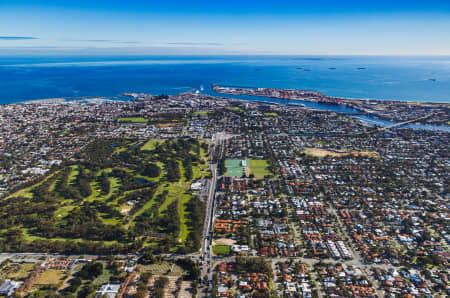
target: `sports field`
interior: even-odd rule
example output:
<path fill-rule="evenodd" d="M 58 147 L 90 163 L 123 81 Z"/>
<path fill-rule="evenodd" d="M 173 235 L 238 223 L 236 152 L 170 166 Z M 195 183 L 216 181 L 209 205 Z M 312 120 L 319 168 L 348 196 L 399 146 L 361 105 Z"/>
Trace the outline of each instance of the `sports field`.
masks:
<path fill-rule="evenodd" d="M 246 170 L 242 165 L 242 160 L 240 159 L 229 159 L 225 161 L 225 166 L 227 170 L 226 172 L 226 176 L 231 177 L 240 177 L 244 174 Z M 248 166 L 250 162 L 247 158 L 246 161 L 247 166 Z"/>
<path fill-rule="evenodd" d="M 148 119 L 141 117 L 125 117 L 118 119 L 122 122 L 126 122 L 139 123 L 147 123 L 148 121 Z"/>
<path fill-rule="evenodd" d="M 266 160 L 253 160 L 253 158 L 250 162 L 250 174 L 253 174 L 256 179 L 263 179 L 266 175 L 270 175 L 270 172 L 267 170 L 268 164 Z"/>

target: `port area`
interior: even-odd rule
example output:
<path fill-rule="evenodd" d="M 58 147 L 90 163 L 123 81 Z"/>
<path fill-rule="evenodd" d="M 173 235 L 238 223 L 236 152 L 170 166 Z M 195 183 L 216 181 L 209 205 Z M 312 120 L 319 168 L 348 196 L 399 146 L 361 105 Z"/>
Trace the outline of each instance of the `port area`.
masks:
<path fill-rule="evenodd" d="M 348 115 L 370 117 L 386 121 L 399 122 L 409 122 L 422 125 L 430 125 L 446 127 L 450 127 L 449 120 L 450 103 L 431 103 L 389 100 L 361 99 L 346 98 L 329 96 L 316 91 L 306 90 L 251 87 L 224 86 L 213 84 L 212 89 L 215 93 L 237 96 L 253 96 L 270 98 L 283 100 L 288 104 L 300 101 L 337 106 L 340 111 Z"/>

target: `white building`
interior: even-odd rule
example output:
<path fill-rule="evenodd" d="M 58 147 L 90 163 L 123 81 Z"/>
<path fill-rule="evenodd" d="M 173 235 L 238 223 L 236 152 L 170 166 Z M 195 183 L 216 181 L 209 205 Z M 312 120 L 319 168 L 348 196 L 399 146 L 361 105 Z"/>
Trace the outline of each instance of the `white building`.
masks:
<path fill-rule="evenodd" d="M 200 182 L 195 182 L 191 184 L 191 187 L 190 185 L 191 190 L 198 191 L 202 189 L 203 184 Z"/>
<path fill-rule="evenodd" d="M 109 297 L 110 298 L 114 298 L 117 294 L 118 293 L 120 288 L 120 284 L 106 284 L 101 286 L 100 290 L 96 292 L 97 297 L 98 296 L 102 296 L 105 295 Z"/>

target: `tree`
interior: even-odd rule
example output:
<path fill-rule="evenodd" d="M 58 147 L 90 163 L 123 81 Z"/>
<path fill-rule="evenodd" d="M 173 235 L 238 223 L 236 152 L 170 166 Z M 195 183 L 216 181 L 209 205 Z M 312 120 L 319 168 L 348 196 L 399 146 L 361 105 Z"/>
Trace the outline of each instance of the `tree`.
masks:
<path fill-rule="evenodd" d="M 103 270 L 103 263 L 93 262 L 91 263 L 86 263 L 79 272 L 78 275 L 81 279 L 91 279 L 91 280 L 97 277 L 102 274 Z"/>
<path fill-rule="evenodd" d="M 138 261 L 138 263 L 146 265 L 153 264 L 155 263 L 156 259 L 152 253 L 147 251 L 143 255 Z"/>
<path fill-rule="evenodd" d="M 92 284 L 87 284 L 79 291 L 77 297 L 82 298 L 88 297 L 89 295 L 95 291 L 95 290 Z"/>
<path fill-rule="evenodd" d="M 82 282 L 81 278 L 79 277 L 74 277 L 76 278 L 72 278 L 69 282 L 70 285 L 65 290 L 72 293 L 75 293 L 80 286 L 81 286 Z"/>
<path fill-rule="evenodd" d="M 110 182 L 108 178 L 108 175 L 104 172 L 102 172 L 102 174 L 98 176 L 97 180 L 100 188 L 101 192 L 102 195 L 106 195 L 109 193 L 110 189 Z"/>
<path fill-rule="evenodd" d="M 146 164 L 142 172 L 142 175 L 150 177 L 156 177 L 160 176 L 161 172 L 161 170 L 158 165 L 157 165 L 153 163 Z"/>

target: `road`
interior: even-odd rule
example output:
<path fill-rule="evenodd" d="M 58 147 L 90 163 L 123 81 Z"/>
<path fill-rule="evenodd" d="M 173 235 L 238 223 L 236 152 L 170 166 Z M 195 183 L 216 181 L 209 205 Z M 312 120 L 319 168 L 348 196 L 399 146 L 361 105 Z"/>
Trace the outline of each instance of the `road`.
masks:
<path fill-rule="evenodd" d="M 218 177 L 217 172 L 217 163 L 211 163 L 210 167 L 212 175 L 209 187 L 203 234 L 200 261 L 201 259 L 201 274 L 203 281 L 199 292 L 200 296 L 204 295 L 207 297 L 211 290 L 212 273 L 213 273 L 211 252 L 213 228 L 215 209 L 215 194 L 217 181 Z M 223 138 L 222 134 L 217 133 L 214 137 L 214 145 L 211 149 L 211 159 L 214 151 L 218 148 L 219 156 L 215 157 L 215 160 L 219 160 L 222 158 Z"/>
<path fill-rule="evenodd" d="M 414 123 L 419 121 L 424 120 L 433 116 L 434 115 L 432 112 L 431 114 L 415 119 L 402 122 L 391 125 L 392 126 L 384 127 L 380 128 L 380 131 L 385 130 L 391 129 L 393 128 L 402 126 L 410 123 Z"/>
<path fill-rule="evenodd" d="M 376 285 L 376 281 L 372 278 L 371 273 L 367 271 L 367 267 L 363 258 L 359 253 L 357 253 L 355 249 L 351 240 L 352 239 L 348 234 L 345 226 L 341 220 L 341 219 L 337 211 L 334 207 L 332 203 L 330 206 L 328 210 L 327 211 L 332 214 L 334 215 L 337 220 L 337 223 L 341 229 L 343 234 L 345 238 L 349 239 L 349 243 L 346 244 L 351 246 L 350 247 L 350 251 L 352 255 L 353 259 L 349 261 L 342 262 L 348 265 L 356 266 L 362 269 L 370 281 L 373 285 Z M 383 294 L 378 287 L 374 286 L 374 288 L 379 298 L 384 296 Z"/>

